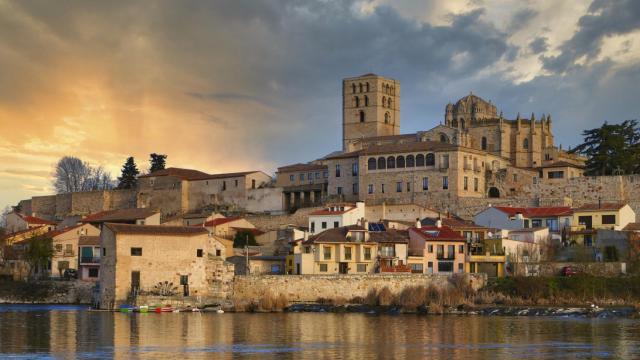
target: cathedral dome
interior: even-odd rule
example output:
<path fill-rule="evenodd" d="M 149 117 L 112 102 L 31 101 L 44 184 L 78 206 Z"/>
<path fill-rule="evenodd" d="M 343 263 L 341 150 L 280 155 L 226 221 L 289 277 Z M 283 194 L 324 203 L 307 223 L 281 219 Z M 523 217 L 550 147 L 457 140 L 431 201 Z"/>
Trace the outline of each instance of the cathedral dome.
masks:
<path fill-rule="evenodd" d="M 471 93 L 457 101 L 453 107 L 455 112 L 460 114 L 465 113 L 482 113 L 486 117 L 493 117 L 497 118 L 497 110 L 496 106 L 489 102 Z"/>

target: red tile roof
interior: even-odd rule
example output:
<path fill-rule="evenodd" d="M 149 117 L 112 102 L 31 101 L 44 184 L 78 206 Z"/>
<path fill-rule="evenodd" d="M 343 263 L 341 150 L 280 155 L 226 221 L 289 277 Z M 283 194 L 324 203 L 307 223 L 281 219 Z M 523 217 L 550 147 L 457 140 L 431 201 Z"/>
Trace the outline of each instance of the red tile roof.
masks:
<path fill-rule="evenodd" d="M 420 228 L 411 228 L 410 230 L 419 235 L 427 241 L 467 241 L 464 237 L 457 232 L 446 226 L 436 227 L 438 226 L 424 226 Z"/>
<path fill-rule="evenodd" d="M 151 173 L 139 176 L 139 178 L 155 177 L 166 176 L 173 176 L 181 179 L 190 181 L 223 178 L 239 177 L 258 172 L 260 171 L 250 171 L 229 173 L 215 174 L 210 174 L 197 170 L 171 167 Z"/>
<path fill-rule="evenodd" d="M 109 210 L 100 212 L 88 215 L 80 221 L 85 223 L 94 222 L 108 222 L 131 221 L 142 219 L 144 219 L 158 213 L 158 211 L 147 208 L 132 208 L 128 209 Z"/>
<path fill-rule="evenodd" d="M 558 207 L 515 207 L 496 206 L 493 207 L 505 213 L 509 216 L 514 216 L 519 213 L 523 215 L 523 217 L 529 218 L 534 217 L 550 217 L 571 215 L 572 211 L 571 207 L 564 206 Z"/>
<path fill-rule="evenodd" d="M 575 209 L 575 211 L 615 211 L 619 210 L 627 204 L 623 203 L 605 203 L 597 204 L 599 203 L 594 203 L 592 204 L 586 204 Z"/>
<path fill-rule="evenodd" d="M 105 225 L 115 233 L 141 235 L 156 235 L 193 236 L 197 235 L 208 234 L 208 230 L 201 227 L 179 226 L 149 225 L 118 224 L 114 223 L 106 223 Z"/>
<path fill-rule="evenodd" d="M 640 222 L 634 222 L 626 225 L 623 229 L 623 230 L 628 231 L 640 231 Z"/>
<path fill-rule="evenodd" d="M 326 170 L 328 169 L 327 165 L 317 164 L 305 164 L 300 163 L 296 164 L 279 167 L 277 172 L 288 172 L 303 171 Z"/>
<path fill-rule="evenodd" d="M 34 231 L 38 229 L 40 229 L 44 226 L 40 226 L 38 227 L 37 227 L 25 229 L 8 234 L 0 238 L 1 239 L 3 240 L 12 238 L 29 232 Z"/>
<path fill-rule="evenodd" d="M 52 238 L 65 233 L 69 231 L 73 230 L 80 227 L 84 225 L 85 224 L 77 224 L 79 225 L 75 225 L 71 226 L 61 229 L 49 231 L 49 232 L 45 234 L 47 236 Z"/>
<path fill-rule="evenodd" d="M 30 224 L 37 224 L 50 225 L 54 225 L 57 223 L 37 217 L 24 215 L 19 215 L 23 220 Z"/>
<path fill-rule="evenodd" d="M 241 219 L 240 217 L 228 217 L 226 218 L 218 218 L 211 220 L 208 221 L 204 223 L 204 227 L 213 227 L 227 223 L 235 221 Z"/>
<path fill-rule="evenodd" d="M 368 232 L 369 236 L 369 240 L 361 243 L 367 244 L 380 243 L 408 243 L 408 232 L 404 230 L 386 229 L 386 231 L 374 232 L 370 232 L 360 225 L 350 225 L 336 228 L 332 228 L 312 236 L 307 240 L 303 241 L 303 244 L 307 245 L 317 243 L 356 243 L 355 239 L 351 238 L 347 236 L 350 231 L 355 231 Z"/>
<path fill-rule="evenodd" d="M 357 208 L 356 205 L 350 204 L 348 205 L 341 205 L 333 206 L 329 207 L 309 213 L 309 215 L 340 215 L 353 210 Z M 343 206 L 344 210 L 338 210 L 334 211 L 330 210 L 332 208 L 330 207 L 334 207 L 339 208 Z"/>

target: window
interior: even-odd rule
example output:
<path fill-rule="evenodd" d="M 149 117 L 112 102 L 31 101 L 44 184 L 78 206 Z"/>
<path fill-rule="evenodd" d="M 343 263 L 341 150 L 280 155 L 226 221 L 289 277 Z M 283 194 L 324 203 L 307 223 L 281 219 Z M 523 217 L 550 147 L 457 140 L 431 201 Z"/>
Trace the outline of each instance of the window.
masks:
<path fill-rule="evenodd" d="M 352 186 L 352 193 L 355 195 L 359 193 L 359 184 L 357 183 L 353 183 Z"/>
<path fill-rule="evenodd" d="M 238 181 L 236 178 L 235 183 L 235 187 L 238 187 Z"/>
<path fill-rule="evenodd" d="M 429 181 L 428 177 L 423 177 L 422 182 L 422 189 L 426 191 L 427 190 L 429 190 Z"/>
<path fill-rule="evenodd" d="M 252 179 L 252 189 L 255 189 L 256 187 L 256 180 L 254 179 Z"/>
<path fill-rule="evenodd" d="M 197 249 L 197 257 L 203 257 L 203 249 Z"/>
<path fill-rule="evenodd" d="M 455 257 L 455 245 L 448 245 L 447 248 L 447 258 L 452 259 Z"/>
<path fill-rule="evenodd" d="M 419 264 L 410 264 L 411 272 L 414 273 L 423 273 L 423 264 L 417 263 Z"/>
<path fill-rule="evenodd" d="M 455 264 L 451 261 L 439 261 L 438 264 L 438 272 L 453 272 L 453 264 Z"/>
<path fill-rule="evenodd" d="M 340 177 L 341 175 L 341 171 L 340 166 L 338 163 L 335 168 L 335 177 Z"/>
<path fill-rule="evenodd" d="M 359 107 L 359 100 L 358 96 L 355 96 L 354 99 L 354 105 L 355 107 Z"/>
<path fill-rule="evenodd" d="M 369 106 L 369 99 L 367 95 L 365 95 L 364 98 L 365 106 Z"/>
<path fill-rule="evenodd" d="M 378 160 L 378 166 L 377 164 L 378 169 L 386 169 L 386 161 L 384 157 L 379 157 Z"/>
<path fill-rule="evenodd" d="M 464 190 L 468 190 L 468 178 L 466 175 L 463 179 L 463 188 Z"/>
<path fill-rule="evenodd" d="M 356 93 L 356 85 L 354 84 L 352 84 L 352 93 Z"/>
<path fill-rule="evenodd" d="M 289 176 L 290 182 L 294 182 L 295 176 L 292 174 Z"/>
<path fill-rule="evenodd" d="M 458 263 L 458 272 L 463 273 L 464 271 L 464 264 L 462 263 Z"/>
<path fill-rule="evenodd" d="M 106 256 L 106 248 L 102 248 L 102 256 Z"/>
<path fill-rule="evenodd" d="M 369 247 L 365 247 L 364 250 L 364 259 L 367 260 L 371 260 L 371 248 Z"/>
<path fill-rule="evenodd" d="M 449 167 L 449 155 L 445 155 L 447 154 L 443 155 L 442 154 L 442 159 L 440 167 L 442 169 L 448 169 Z"/>
<path fill-rule="evenodd" d="M 339 227 L 339 221 L 334 221 L 333 226 L 335 228 Z"/>
<path fill-rule="evenodd" d="M 220 249 L 216 249 L 215 252 L 215 256 L 219 257 L 223 254 L 222 253 Z"/>
<path fill-rule="evenodd" d="M 97 268 L 89 268 L 88 271 L 88 277 L 91 278 L 97 278 L 99 275 L 99 269 Z"/>
<path fill-rule="evenodd" d="M 316 172 L 315 175 L 315 179 L 320 179 L 320 172 Z"/>
<path fill-rule="evenodd" d="M 464 245 L 459 245 L 458 248 L 458 253 L 460 254 L 464 254 Z"/>
<path fill-rule="evenodd" d="M 305 174 L 301 173 L 300 175 L 299 173 L 299 177 L 300 181 L 304 181 L 305 178 Z"/>
<path fill-rule="evenodd" d="M 429 261 L 431 262 L 428 262 L 428 267 L 427 272 L 428 274 L 432 274 L 433 272 L 433 262 Z"/>
<path fill-rule="evenodd" d="M 388 124 L 390 120 L 390 116 L 388 112 L 386 112 L 384 116 L 384 120 L 385 124 Z"/>
<path fill-rule="evenodd" d="M 374 192 L 374 186 L 373 184 L 369 184 L 368 187 L 368 194 L 373 194 Z"/>
<path fill-rule="evenodd" d="M 352 164 L 352 175 L 354 176 L 358 176 L 358 173 L 359 167 L 357 162 Z"/>
<path fill-rule="evenodd" d="M 360 122 L 365 122 L 365 115 L 364 111 L 360 111 L 359 114 L 359 118 Z"/>
<path fill-rule="evenodd" d="M 397 182 L 396 185 L 396 192 L 402 192 L 402 182 Z"/>
<path fill-rule="evenodd" d="M 386 98 L 384 95 L 382 98 L 382 107 L 386 107 Z"/>
<path fill-rule="evenodd" d="M 321 224 L 321 228 L 324 229 L 328 228 L 327 227 L 327 222 L 322 222 Z"/>
<path fill-rule="evenodd" d="M 412 183 L 408 182 L 406 184 L 406 191 L 409 192 L 411 191 L 411 184 Z"/>
<path fill-rule="evenodd" d="M 532 219 L 531 222 L 532 229 L 533 228 L 541 227 L 542 225 L 542 220 L 540 219 Z"/>
<path fill-rule="evenodd" d="M 310 182 L 313 180 L 313 173 L 308 173 L 307 177 Z"/>
<path fill-rule="evenodd" d="M 487 150 L 487 139 L 486 137 L 482 137 L 481 142 L 481 146 L 482 150 Z"/>
<path fill-rule="evenodd" d="M 142 248 L 138 247 L 132 247 L 130 250 L 131 257 L 132 256 L 142 256 Z"/>
<path fill-rule="evenodd" d="M 385 184 L 381 184 L 381 193 L 385 193 Z"/>
<path fill-rule="evenodd" d="M 389 156 L 387 159 L 387 168 L 390 169 L 394 169 L 396 167 L 395 164 L 395 158 L 393 156 Z"/>
<path fill-rule="evenodd" d="M 562 178 L 564 177 L 564 171 L 549 171 L 548 173 L 548 177 L 549 179 Z"/>
<path fill-rule="evenodd" d="M 437 258 L 443 258 L 444 256 L 444 245 L 437 245 L 436 252 L 437 250 L 436 254 Z"/>
<path fill-rule="evenodd" d="M 322 272 L 327 272 L 328 270 L 328 265 L 326 264 L 320 264 L 319 267 L 319 271 Z"/>
<path fill-rule="evenodd" d="M 310 227 L 310 232 L 313 233 L 315 232 L 315 222 L 311 222 Z"/>
<path fill-rule="evenodd" d="M 428 253 L 433 253 L 433 244 L 429 244 L 427 247 L 428 249 Z"/>
<path fill-rule="evenodd" d="M 370 86 L 368 82 L 366 84 L 366 92 L 369 92 L 370 90 Z"/>
<path fill-rule="evenodd" d="M 474 178 L 474 191 L 477 192 L 478 192 L 479 186 L 479 180 L 478 178 Z"/>
<path fill-rule="evenodd" d="M 529 219 L 525 219 L 524 222 L 524 228 L 528 228 L 530 227 L 529 223 L 530 225 L 530 221 Z"/>
<path fill-rule="evenodd" d="M 337 192 L 338 195 L 342 195 L 343 191 L 342 187 L 338 187 L 336 188 Z"/>
<path fill-rule="evenodd" d="M 523 149 L 528 149 L 529 147 L 529 140 L 525 138 L 523 141 Z"/>
<path fill-rule="evenodd" d="M 362 93 L 363 91 L 363 86 L 360 82 L 359 84 L 359 92 Z"/>
<path fill-rule="evenodd" d="M 415 166 L 417 167 L 421 167 L 425 165 L 425 158 L 423 154 L 418 154 L 416 157 L 416 162 Z"/>
<path fill-rule="evenodd" d="M 272 264 L 271 267 L 271 271 L 269 271 L 273 274 L 279 274 L 281 272 L 280 269 L 280 265 L 278 264 Z"/>
<path fill-rule="evenodd" d="M 323 247 L 323 258 L 326 260 L 331 259 L 331 249 L 332 248 L 324 246 L 326 247 Z"/>
<path fill-rule="evenodd" d="M 328 171 L 324 171 L 323 174 L 323 178 L 327 178 L 329 177 L 329 173 Z"/>
<path fill-rule="evenodd" d="M 369 158 L 367 164 L 368 171 L 369 170 L 376 170 L 377 168 L 377 162 L 375 158 Z"/>
<path fill-rule="evenodd" d="M 55 249 L 57 252 L 61 252 L 63 248 L 62 245 L 63 244 L 57 244 L 55 245 Z"/>
<path fill-rule="evenodd" d="M 550 231 L 558 231 L 559 229 L 558 224 L 558 220 L 556 219 L 546 219 L 546 227 L 548 227 Z"/>
<path fill-rule="evenodd" d="M 345 247 L 344 250 L 345 251 L 344 256 L 345 260 L 351 260 L 352 258 L 352 248 L 350 247 Z"/>
<path fill-rule="evenodd" d="M 442 179 L 442 186 L 443 190 L 447 190 L 449 188 L 448 181 L 448 176 L 443 176 Z"/>
<path fill-rule="evenodd" d="M 519 181 L 518 180 L 517 174 L 513 174 L 513 181 L 515 182 Z"/>
<path fill-rule="evenodd" d="M 432 153 L 430 153 L 426 155 L 425 160 L 425 165 L 428 166 L 434 166 L 435 164 L 435 155 Z"/>
<path fill-rule="evenodd" d="M 405 160 L 404 156 L 398 156 L 396 160 L 396 167 L 399 168 L 405 168 Z"/>
<path fill-rule="evenodd" d="M 416 166 L 415 165 L 414 155 L 408 155 L 406 158 L 406 166 L 407 168 Z"/>
<path fill-rule="evenodd" d="M 603 215 L 602 218 L 602 224 L 605 225 L 615 225 L 616 223 L 616 216 L 614 215 Z"/>
<path fill-rule="evenodd" d="M 227 190 L 226 189 L 226 181 L 223 181 L 222 190 L 223 191 Z"/>
<path fill-rule="evenodd" d="M 367 264 L 357 264 L 357 272 L 366 272 Z"/>

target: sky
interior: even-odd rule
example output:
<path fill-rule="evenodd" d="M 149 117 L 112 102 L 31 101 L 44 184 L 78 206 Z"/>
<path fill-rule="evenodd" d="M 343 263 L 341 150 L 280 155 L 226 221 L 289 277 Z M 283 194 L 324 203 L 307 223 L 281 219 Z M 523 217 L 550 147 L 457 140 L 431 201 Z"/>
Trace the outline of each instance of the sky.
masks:
<path fill-rule="evenodd" d="M 341 79 L 371 72 L 401 81 L 401 132 L 406 133 L 429 129 L 443 121 L 445 105 L 472 92 L 496 104 L 506 117 L 551 114 L 557 144 L 565 148 L 580 143 L 582 130 L 638 117 L 640 111 L 640 1 L 412 0 L 354 0 L 74 1 L 0 1 L 0 206 L 17 203 L 21 199 L 52 193 L 52 169 L 58 159 L 66 155 L 76 156 L 95 166 L 102 165 L 116 178 L 127 156 L 134 156 L 141 170 L 148 170 L 148 155 L 153 152 L 168 154 L 167 166 L 194 168 L 211 173 L 258 170 L 273 174 L 278 166 L 316 159 L 341 148 Z"/>

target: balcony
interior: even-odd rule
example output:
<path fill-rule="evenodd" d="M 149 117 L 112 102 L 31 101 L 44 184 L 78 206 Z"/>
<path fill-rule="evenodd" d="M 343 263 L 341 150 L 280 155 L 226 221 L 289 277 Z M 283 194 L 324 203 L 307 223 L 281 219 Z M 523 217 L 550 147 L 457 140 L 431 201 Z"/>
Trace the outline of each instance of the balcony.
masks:
<path fill-rule="evenodd" d="M 100 262 L 100 257 L 94 257 L 82 256 L 80 259 L 80 263 L 83 264 L 99 264 Z"/>
<path fill-rule="evenodd" d="M 446 254 L 448 255 L 441 254 L 437 254 L 436 259 L 439 260 L 454 260 L 455 258 L 455 254 Z"/>

